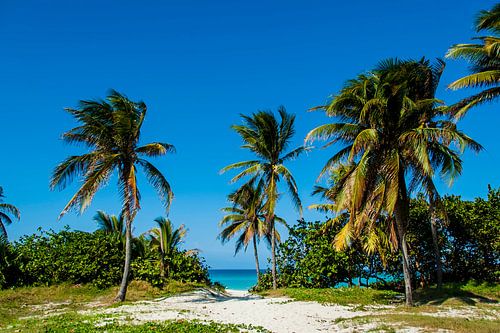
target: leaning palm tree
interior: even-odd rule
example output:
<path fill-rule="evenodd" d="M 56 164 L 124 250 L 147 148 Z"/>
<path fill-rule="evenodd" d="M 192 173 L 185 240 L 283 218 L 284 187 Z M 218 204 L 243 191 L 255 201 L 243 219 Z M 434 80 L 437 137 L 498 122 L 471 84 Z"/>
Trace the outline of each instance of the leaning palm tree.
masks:
<path fill-rule="evenodd" d="M 157 191 L 167 210 L 173 197 L 170 185 L 160 171 L 143 157 L 152 157 L 161 156 L 174 151 L 174 147 L 168 143 L 155 142 L 139 146 L 140 132 L 146 113 L 146 106 L 144 102 L 133 102 L 123 95 L 113 90 L 105 100 L 81 101 L 76 109 L 69 108 L 65 109 L 81 124 L 63 134 L 63 140 L 69 143 L 84 145 L 89 151 L 82 155 L 71 156 L 57 166 L 53 173 L 50 185 L 51 189 L 59 188 L 63 189 L 76 177 L 81 177 L 83 182 L 81 186 L 61 212 L 59 218 L 72 209 L 78 207 L 81 214 L 89 206 L 96 192 L 107 183 L 115 170 L 118 175 L 118 186 L 122 204 L 122 212 L 126 227 L 125 260 L 122 282 L 116 300 L 124 301 L 128 284 L 131 257 L 132 237 L 132 224 L 135 217 L 140 208 L 140 198 L 137 182 L 137 168 L 141 167 L 150 183 Z"/>
<path fill-rule="evenodd" d="M 297 157 L 307 149 L 303 146 L 296 148 L 289 152 L 285 153 L 295 132 L 294 127 L 295 116 L 288 114 L 283 106 L 278 108 L 280 119 L 279 122 L 271 111 L 259 111 L 250 117 L 242 115 L 245 125 L 233 125 L 232 128 L 240 135 L 244 143 L 241 148 L 248 149 L 255 154 L 257 159 L 235 163 L 227 166 L 221 170 L 221 173 L 234 169 L 244 169 L 232 178 L 231 182 L 235 182 L 244 177 L 249 176 L 263 182 L 266 199 L 266 223 L 270 231 L 271 239 L 272 265 L 273 289 L 277 289 L 276 264 L 275 209 L 278 199 L 278 185 L 281 179 L 286 183 L 291 198 L 297 210 L 302 214 L 302 207 L 298 192 L 297 184 L 290 171 L 285 167 L 284 163 Z"/>
<path fill-rule="evenodd" d="M 381 220 L 387 221 L 386 234 L 392 247 L 399 247 L 401 251 L 407 305 L 412 305 L 411 271 L 406 240 L 410 194 L 417 189 L 432 190 L 429 184 L 437 171 L 450 181 L 460 174 L 462 168 L 459 153 L 467 147 L 477 151 L 482 147 L 457 129 L 454 123 L 443 118 L 448 115 L 449 109 L 439 106 L 442 102 L 430 96 L 424 96 L 422 92 L 431 75 L 438 76 L 438 67 L 432 68 L 427 60 L 416 61 L 387 60 L 383 62 L 371 73 L 363 74 L 348 82 L 338 95 L 334 96 L 330 104 L 317 108 L 325 110 L 328 116 L 337 117 L 341 122 L 318 126 L 307 135 L 306 141 L 311 142 L 317 139 L 327 140 L 327 144 L 340 143 L 345 144 L 326 164 L 321 173 L 323 174 L 345 163 L 345 169 L 340 173 L 329 195 L 333 202 L 330 208 L 339 214 L 348 212 L 349 220 L 339 232 L 337 245 L 348 243 L 349 239 L 374 234 L 377 228 L 377 222 Z M 452 144 L 456 144 L 459 150 L 453 149 Z"/>
<path fill-rule="evenodd" d="M 260 281 L 260 269 L 257 243 L 263 236 L 271 243 L 271 238 L 265 220 L 265 200 L 263 184 L 261 181 L 257 184 L 253 181 L 249 183 L 246 183 L 240 188 L 228 196 L 229 201 L 234 205 L 222 209 L 226 214 L 219 223 L 220 227 L 224 227 L 219 236 L 224 244 L 240 233 L 235 245 L 235 255 L 242 249 L 246 250 L 252 240 L 256 267 L 257 281 Z M 274 221 L 283 223 L 285 221 L 276 215 Z M 275 228 L 275 238 L 279 241 L 281 236 Z"/>
<path fill-rule="evenodd" d="M 474 38 L 480 43 L 457 44 L 451 47 L 446 54 L 447 58 L 455 59 L 459 58 L 468 61 L 471 65 L 471 74 L 457 80 L 450 84 L 448 87 L 454 90 L 464 88 L 486 88 L 486 89 L 457 103 L 453 108 L 456 117 L 461 118 L 472 107 L 486 102 L 496 100 L 500 95 L 500 4 L 495 4 L 491 10 L 484 10 L 480 12 L 476 19 L 475 25 L 477 32 L 484 31 L 489 31 L 493 35 L 478 37 Z"/>
<path fill-rule="evenodd" d="M 177 252 L 179 247 L 182 243 L 187 233 L 187 229 L 182 225 L 178 228 L 176 230 L 170 220 L 164 217 L 159 217 L 154 220 L 159 226 L 150 230 L 147 234 L 149 238 L 151 248 L 159 253 L 160 257 L 160 273 L 162 277 L 169 277 L 170 275 L 171 266 L 174 254 Z M 189 250 L 186 254 L 196 253 L 198 250 Z"/>
<path fill-rule="evenodd" d="M 11 216 L 14 216 L 18 221 L 20 218 L 20 212 L 14 205 L 5 203 L 3 201 L 4 196 L 3 193 L 3 189 L 0 185 L 0 237 L 5 237 L 6 240 L 7 236 L 7 232 L 5 226 L 5 225 L 9 225 L 13 222 Z"/>

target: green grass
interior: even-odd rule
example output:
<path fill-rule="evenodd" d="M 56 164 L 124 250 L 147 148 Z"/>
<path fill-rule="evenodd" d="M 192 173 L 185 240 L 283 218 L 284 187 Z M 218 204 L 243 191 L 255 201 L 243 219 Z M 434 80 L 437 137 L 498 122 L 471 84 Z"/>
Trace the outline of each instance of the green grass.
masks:
<path fill-rule="evenodd" d="M 370 322 L 374 322 L 378 323 L 377 328 L 371 331 L 393 332 L 405 327 L 417 327 L 423 329 L 427 332 L 434 332 L 438 330 L 447 330 L 459 333 L 493 333 L 500 332 L 500 320 L 475 319 L 452 317 L 435 317 L 426 315 L 412 314 L 385 314 L 383 315 L 377 315 L 358 317 L 351 319 L 347 319 L 343 321 L 345 326 L 352 327 L 358 324 L 365 324 Z"/>
<path fill-rule="evenodd" d="M 388 290 L 380 290 L 368 288 L 355 288 L 328 288 L 324 289 L 316 288 L 283 288 L 275 290 L 268 290 L 258 293 L 264 296 L 276 297 L 285 296 L 292 298 L 299 301 L 315 301 L 326 304 L 355 305 L 390 304 L 398 304 L 402 302 L 404 295 L 400 293 Z M 414 298 L 417 305 L 441 305 L 454 306 L 488 304 L 498 303 L 500 296 L 500 284 L 476 283 L 470 282 L 466 284 L 452 283 L 445 284 L 441 290 L 434 287 L 416 290 L 414 294 Z"/>
<path fill-rule="evenodd" d="M 333 304 L 348 305 L 352 304 L 359 305 L 388 304 L 397 303 L 401 302 L 401 294 L 393 291 L 383 290 L 377 290 L 369 288 L 334 288 L 318 289 L 296 288 L 281 288 L 283 289 L 271 290 L 259 293 L 262 295 L 275 297 L 286 296 L 299 301 L 316 301 L 325 304 Z"/>
<path fill-rule="evenodd" d="M 222 324 L 213 322 L 187 321 L 183 320 L 175 321 L 166 321 L 159 323 L 147 323 L 138 325 L 134 325 L 123 323 L 101 316 L 84 316 L 73 313 L 68 313 L 62 315 L 47 317 L 42 319 L 36 318 L 14 322 L 8 327 L 0 330 L 0 332 L 39 332 L 64 333 L 68 332 L 77 333 L 104 332 L 129 333 L 164 332 L 201 333 L 215 333 L 238 332 L 269 332 L 260 327 L 245 325 Z M 103 319 L 106 319 L 105 325 Z"/>
<path fill-rule="evenodd" d="M 446 283 L 441 290 L 434 287 L 415 290 L 415 299 L 418 305 L 446 305 L 450 306 L 459 305 L 473 305 L 498 303 L 500 296 L 500 284 L 484 283 L 476 283 L 472 281 L 466 284 L 460 283 Z"/>
<path fill-rule="evenodd" d="M 27 287 L 4 290 L 0 290 L 0 328 L 5 327 L 18 318 L 29 316 L 43 315 L 49 312 L 54 313 L 71 310 L 73 311 L 88 308 L 88 303 L 91 302 L 104 306 L 112 305 L 119 287 L 114 287 L 101 290 L 89 285 L 79 285 L 61 284 L 61 285 L 42 287 Z M 132 281 L 128 287 L 127 298 L 127 302 L 150 299 L 172 295 L 193 290 L 198 287 L 202 287 L 204 285 L 189 283 L 182 283 L 174 281 L 170 283 L 163 289 L 156 288 L 145 282 L 139 281 Z"/>

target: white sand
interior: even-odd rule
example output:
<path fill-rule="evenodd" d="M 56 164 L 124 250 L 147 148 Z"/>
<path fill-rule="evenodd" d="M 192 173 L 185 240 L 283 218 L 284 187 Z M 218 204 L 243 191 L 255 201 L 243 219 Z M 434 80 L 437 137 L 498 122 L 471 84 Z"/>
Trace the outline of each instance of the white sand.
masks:
<path fill-rule="evenodd" d="M 335 321 L 339 319 L 347 319 L 359 316 L 367 316 L 371 314 L 397 313 L 395 306 L 385 306 L 381 305 L 366 307 L 362 311 L 353 306 L 329 305 L 323 305 L 316 302 L 309 302 L 293 301 L 287 298 L 263 298 L 244 291 L 230 290 L 223 294 L 207 289 L 204 289 L 171 297 L 148 301 L 136 302 L 132 304 L 109 308 L 94 308 L 81 312 L 88 314 L 102 313 L 111 315 L 109 319 L 104 319 L 101 324 L 115 320 L 131 322 L 136 324 L 153 321 L 178 320 L 189 320 L 214 321 L 223 323 L 240 324 L 259 326 L 276 333 L 295 332 L 299 333 L 322 332 L 363 332 L 372 330 L 383 324 L 391 324 L 380 321 Z M 443 316 L 452 317 L 475 317 L 494 320 L 499 319 L 498 306 L 487 311 L 468 307 L 461 310 L 443 307 L 436 312 L 420 314 L 437 317 Z M 424 332 L 424 328 L 397 326 L 396 331 L 409 333 Z"/>
<path fill-rule="evenodd" d="M 343 328 L 334 323 L 335 319 L 342 318 L 351 318 L 357 316 L 370 314 L 365 311 L 354 311 L 352 307 L 336 305 L 322 305 L 316 302 L 306 302 L 292 301 L 286 298 L 264 298 L 242 291 L 228 290 L 225 295 L 205 289 L 182 295 L 150 301 L 139 302 L 129 305 L 104 309 L 98 312 L 117 315 L 121 318 L 127 318 L 136 323 L 151 321 L 161 321 L 175 319 L 214 321 L 223 323 L 244 324 L 263 327 L 273 332 L 279 333 L 283 332 L 324 332 L 341 331 L 350 332 L 355 328 Z"/>

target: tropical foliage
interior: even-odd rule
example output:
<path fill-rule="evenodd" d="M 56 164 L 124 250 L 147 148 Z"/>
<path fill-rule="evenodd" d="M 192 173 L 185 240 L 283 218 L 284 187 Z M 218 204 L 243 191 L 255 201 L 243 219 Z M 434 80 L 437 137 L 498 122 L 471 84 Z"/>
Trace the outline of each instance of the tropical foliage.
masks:
<path fill-rule="evenodd" d="M 496 4 L 489 10 L 482 10 L 476 18 L 475 25 L 477 32 L 488 32 L 492 35 L 477 37 L 473 39 L 479 43 L 457 44 L 449 49 L 446 55 L 447 58 L 456 59 L 463 59 L 470 63 L 470 74 L 453 82 L 448 87 L 452 89 L 473 88 L 487 88 L 480 92 L 462 100 L 453 107 L 455 116 L 458 118 L 462 117 L 472 107 L 487 102 L 495 100 L 500 96 L 500 32 L 500 4 Z"/>
<path fill-rule="evenodd" d="M 95 194 L 109 179 L 115 170 L 118 174 L 118 186 L 122 204 L 122 214 L 125 221 L 125 261 L 121 286 L 117 296 L 117 300 L 124 301 L 126 295 L 132 252 L 132 223 L 136 214 L 140 208 L 140 196 L 137 184 L 137 168 L 141 167 L 150 183 L 158 192 L 160 198 L 167 210 L 173 197 L 170 185 L 160 171 L 144 157 L 161 156 L 174 151 L 174 147 L 168 143 L 155 142 L 139 146 L 141 128 L 145 118 L 147 109 L 144 102 L 133 102 L 123 95 L 112 90 L 106 100 L 92 101 L 81 101 L 77 109 L 67 108 L 66 110 L 81 124 L 63 134 L 63 140 L 69 143 L 82 145 L 88 149 L 89 153 L 69 157 L 55 168 L 50 184 L 51 188 L 64 188 L 76 177 L 82 177 L 83 183 L 61 212 L 60 217 L 72 209 L 78 207 L 81 213 L 89 206 Z"/>
<path fill-rule="evenodd" d="M 121 237 L 125 235 L 125 226 L 123 216 L 121 213 L 118 217 L 115 215 L 109 215 L 103 211 L 98 211 L 94 217 L 94 221 L 98 224 L 98 229 L 106 233 L 111 234 L 115 234 Z"/>
<path fill-rule="evenodd" d="M 227 200 L 234 205 L 222 209 L 226 214 L 219 223 L 219 226 L 224 228 L 218 236 L 224 244 L 240 233 L 235 244 L 235 255 L 242 249 L 246 250 L 250 242 L 252 242 L 254 253 L 256 268 L 257 280 L 260 276 L 260 268 L 257 244 L 263 236 L 270 245 L 271 241 L 270 231 L 265 221 L 265 209 L 266 205 L 263 185 L 262 181 L 257 182 L 254 180 L 245 184 L 234 192 L 229 195 Z M 275 222 L 286 224 L 282 218 L 275 216 Z M 280 241 L 280 233 L 275 229 L 275 237 L 278 242 Z"/>
<path fill-rule="evenodd" d="M 4 194 L 3 189 L 0 185 L 0 237 L 7 237 L 7 232 L 5 226 L 5 225 L 9 225 L 13 222 L 11 216 L 13 216 L 17 219 L 19 220 L 20 218 L 20 212 L 14 205 L 6 203 L 3 202 Z"/>
<path fill-rule="evenodd" d="M 124 255 L 120 240 L 113 236 L 100 231 L 93 233 L 89 233 L 65 229 L 57 233 L 52 231 L 44 231 L 28 236 L 24 236 L 19 240 L 13 243 L 11 249 L 13 259 L 7 273 L 9 277 L 5 286 L 13 286 L 50 285 L 66 282 L 77 284 L 90 283 L 100 288 L 104 288 L 119 283 Z"/>
<path fill-rule="evenodd" d="M 164 217 L 159 217 L 154 220 L 159 226 L 150 230 L 147 234 L 146 238 L 152 251 L 156 251 L 159 255 L 160 269 L 160 276 L 169 278 L 173 259 L 175 254 L 179 251 L 179 247 L 185 238 L 187 231 L 183 224 L 176 229 L 174 227 L 170 220 Z M 198 252 L 195 250 L 191 250 L 184 254 L 189 255 Z"/>
<path fill-rule="evenodd" d="M 383 257 L 378 253 L 366 254 L 361 242 L 355 241 L 348 249 L 332 251 L 332 246 L 339 231 L 349 220 L 349 216 L 345 216 L 336 224 L 326 228 L 324 222 L 308 222 L 300 220 L 293 226 L 289 227 L 289 237 L 279 245 L 277 252 L 279 287 L 308 288 L 329 288 L 355 284 L 385 289 L 403 290 L 401 285 L 400 252 L 388 253 Z M 500 205 L 500 189 L 489 188 L 487 198 L 477 198 L 470 202 L 453 195 L 443 197 L 442 202 L 447 212 L 447 219 L 439 224 L 438 233 L 443 269 L 443 279 L 445 283 L 461 283 L 473 280 L 497 283 L 500 276 Z M 411 198 L 407 236 L 411 270 L 414 287 L 428 287 L 438 282 L 435 272 L 434 247 L 429 226 L 430 211 L 428 202 L 423 194 L 419 194 L 415 199 Z M 262 276 L 256 290 L 268 289 L 272 287 L 272 278 L 269 272 Z"/>
<path fill-rule="evenodd" d="M 250 150 L 257 158 L 253 160 L 238 162 L 227 166 L 220 171 L 224 172 L 234 169 L 244 169 L 230 180 L 235 182 L 247 176 L 251 176 L 250 181 L 257 181 L 263 183 L 266 200 L 265 210 L 266 214 L 266 223 L 271 235 L 272 268 L 273 280 L 273 288 L 277 288 L 275 248 L 276 244 L 275 210 L 278 200 L 278 185 L 281 180 L 286 184 L 291 198 L 297 210 L 301 213 L 302 207 L 298 192 L 298 188 L 294 178 L 284 163 L 297 157 L 307 149 L 302 146 L 287 152 L 286 151 L 295 132 L 294 128 L 295 116 L 288 114 L 284 107 L 278 107 L 279 121 L 271 111 L 260 111 L 249 116 L 242 115 L 244 125 L 233 125 L 232 127 L 241 137 L 244 143 L 241 148 Z"/>
<path fill-rule="evenodd" d="M 376 251 L 386 240 L 394 248 L 399 247 L 402 252 L 403 269 L 405 280 L 407 305 L 412 303 L 411 275 L 406 237 L 410 193 L 421 186 L 430 198 L 436 192 L 432 179 L 438 172 L 450 182 L 461 172 L 461 160 L 458 154 L 468 146 L 478 152 L 482 147 L 457 129 L 454 123 L 442 118 L 449 113 L 449 109 L 441 106 L 442 102 L 433 97 L 444 66 L 442 62 L 432 65 L 425 59 L 418 61 L 405 61 L 390 59 L 380 63 L 372 72 L 360 75 L 347 83 L 338 95 L 334 96 L 330 104 L 317 108 L 325 111 L 328 116 L 337 118 L 339 122 L 320 126 L 312 130 L 305 140 L 311 142 L 318 139 L 326 140 L 328 145 L 338 143 L 345 144 L 326 164 L 321 173 L 333 172 L 338 178 L 326 195 L 332 203 L 328 208 L 339 214 L 349 212 L 349 221 L 337 235 L 336 246 L 340 249 L 346 247 L 354 237 L 369 236 L 365 247 L 369 253 Z M 385 237 L 381 239 L 377 222 L 382 216 L 386 222 Z M 455 144 L 459 150 L 450 149 L 450 144 Z M 335 223 L 337 219 L 332 219 L 329 223 Z"/>
<path fill-rule="evenodd" d="M 66 228 L 59 232 L 41 230 L 36 234 L 25 236 L 12 243 L 0 242 L 0 288 L 24 286 L 51 285 L 63 283 L 84 284 L 91 284 L 99 288 L 105 288 L 120 283 L 125 251 L 122 245 L 122 241 L 113 234 L 98 230 L 92 233 L 70 230 Z M 196 254 L 187 254 L 185 250 L 177 248 L 171 254 L 170 276 L 179 281 L 208 283 L 208 272 L 203 259 Z M 143 255 L 135 251 L 132 260 L 131 278 L 146 281 L 157 287 L 162 287 L 168 283 L 167 279 L 161 275 L 159 255 L 154 248 L 147 247 Z"/>

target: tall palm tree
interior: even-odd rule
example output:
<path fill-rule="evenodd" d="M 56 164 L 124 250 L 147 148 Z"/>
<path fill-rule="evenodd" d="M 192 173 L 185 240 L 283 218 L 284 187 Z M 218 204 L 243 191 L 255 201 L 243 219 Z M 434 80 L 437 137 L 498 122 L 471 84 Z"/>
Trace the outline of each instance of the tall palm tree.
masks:
<path fill-rule="evenodd" d="M 235 247 L 235 254 L 239 252 L 242 248 L 246 251 L 248 245 L 252 240 L 256 267 L 257 281 L 260 281 L 260 269 L 257 245 L 258 240 L 264 236 L 271 244 L 271 238 L 265 220 L 265 200 L 263 184 L 262 181 L 256 184 L 254 181 L 246 183 L 240 188 L 228 196 L 229 201 L 233 204 L 231 207 L 226 207 L 221 210 L 227 214 L 222 219 L 219 224 L 221 227 L 225 227 L 221 232 L 219 236 L 223 243 L 227 242 L 239 233 L 241 233 L 236 242 Z M 275 215 L 275 221 L 284 223 L 284 220 Z M 277 230 L 275 230 L 275 237 L 279 242 L 280 236 Z"/>
<path fill-rule="evenodd" d="M 5 225 L 9 225 L 13 222 L 11 216 L 13 216 L 18 220 L 20 220 L 20 212 L 14 205 L 5 203 L 3 202 L 4 194 L 3 188 L 0 185 L 0 237 L 3 236 L 6 240 L 7 236 L 7 232 L 5 226 Z"/>
<path fill-rule="evenodd" d="M 187 233 L 187 229 L 182 225 L 175 229 L 170 220 L 164 217 L 159 217 L 154 220 L 158 225 L 158 227 L 151 229 L 148 233 L 151 248 L 159 253 L 160 257 L 160 273 L 162 277 L 169 277 L 173 256 L 183 241 Z M 186 253 L 188 254 L 197 252 L 197 250 L 191 250 Z"/>
<path fill-rule="evenodd" d="M 154 157 L 161 156 L 174 151 L 174 147 L 168 143 L 155 142 L 139 146 L 140 132 L 146 113 L 146 106 L 144 102 L 133 102 L 123 95 L 113 90 L 105 100 L 80 101 L 78 109 L 69 108 L 65 109 L 81 124 L 63 134 L 63 140 L 69 143 L 84 145 L 89 151 L 82 155 L 70 156 L 56 167 L 53 173 L 50 185 L 51 189 L 59 188 L 64 189 L 68 183 L 72 181 L 74 177 L 81 177 L 84 182 L 61 212 L 59 218 L 72 209 L 78 207 L 81 213 L 89 206 L 96 192 L 107 183 L 115 170 L 118 175 L 118 186 L 122 204 L 122 212 L 126 227 L 125 260 L 122 282 L 116 300 L 123 301 L 126 295 L 130 268 L 132 240 L 132 223 L 140 207 L 140 196 L 136 178 L 137 168 L 141 167 L 151 185 L 156 189 L 167 211 L 173 197 L 170 185 L 160 171 L 143 157 Z"/>
<path fill-rule="evenodd" d="M 455 143 L 462 152 L 467 146 L 477 151 L 482 147 L 457 129 L 454 123 L 442 118 L 449 112 L 449 108 L 439 107 L 442 102 L 430 96 L 423 96 L 422 92 L 429 79 L 429 72 L 438 79 L 440 65 L 433 67 L 424 58 L 420 61 L 403 61 L 390 59 L 380 63 L 373 72 L 359 75 L 356 79 L 350 80 L 338 95 L 334 96 L 330 104 L 317 108 L 325 110 L 328 116 L 337 117 L 341 122 L 316 127 L 306 136 L 306 143 L 319 139 L 328 140 L 327 145 L 340 142 L 345 145 L 325 164 L 322 174 L 344 163 L 346 168 L 339 176 L 330 194 L 333 201 L 330 209 L 339 213 L 349 212 L 349 220 L 339 233 L 339 243 L 346 242 L 351 238 L 374 234 L 380 216 L 388 221 L 386 233 L 392 246 L 401 248 L 407 305 L 413 304 L 411 277 L 406 236 L 410 193 L 419 188 L 431 191 L 430 183 L 437 170 L 450 181 L 462 172 L 459 152 L 449 146 Z"/>
<path fill-rule="evenodd" d="M 241 115 L 245 125 L 233 125 L 232 127 L 241 137 L 244 143 L 241 147 L 249 150 L 256 155 L 257 159 L 235 163 L 227 166 L 221 170 L 221 173 L 234 169 L 244 169 L 230 180 L 235 182 L 244 177 L 249 176 L 263 181 L 266 200 L 266 223 L 270 231 L 271 239 L 273 289 L 277 289 L 276 264 L 276 242 L 275 209 L 278 199 L 278 183 L 283 180 L 287 186 L 288 191 L 296 209 L 302 214 L 302 207 L 298 192 L 297 184 L 290 171 L 285 167 L 284 163 L 297 157 L 307 149 L 302 146 L 285 153 L 295 132 L 294 128 L 295 116 L 288 114 L 283 106 L 278 108 L 280 119 L 279 122 L 271 111 L 260 111 L 250 116 Z"/>
<path fill-rule="evenodd" d="M 446 54 L 446 58 L 457 59 L 459 58 L 468 61 L 471 65 L 470 69 L 471 74 L 457 80 L 450 84 L 448 87 L 454 90 L 464 88 L 487 88 L 476 94 L 462 100 L 453 107 L 456 118 L 462 117 L 472 107 L 490 101 L 496 100 L 500 95 L 500 8 L 500 4 L 495 4 L 491 10 L 484 10 L 479 13 L 476 19 L 475 24 L 477 32 L 484 31 L 489 31 L 492 35 L 473 38 L 480 41 L 479 43 L 457 44 L 451 47 Z"/>

